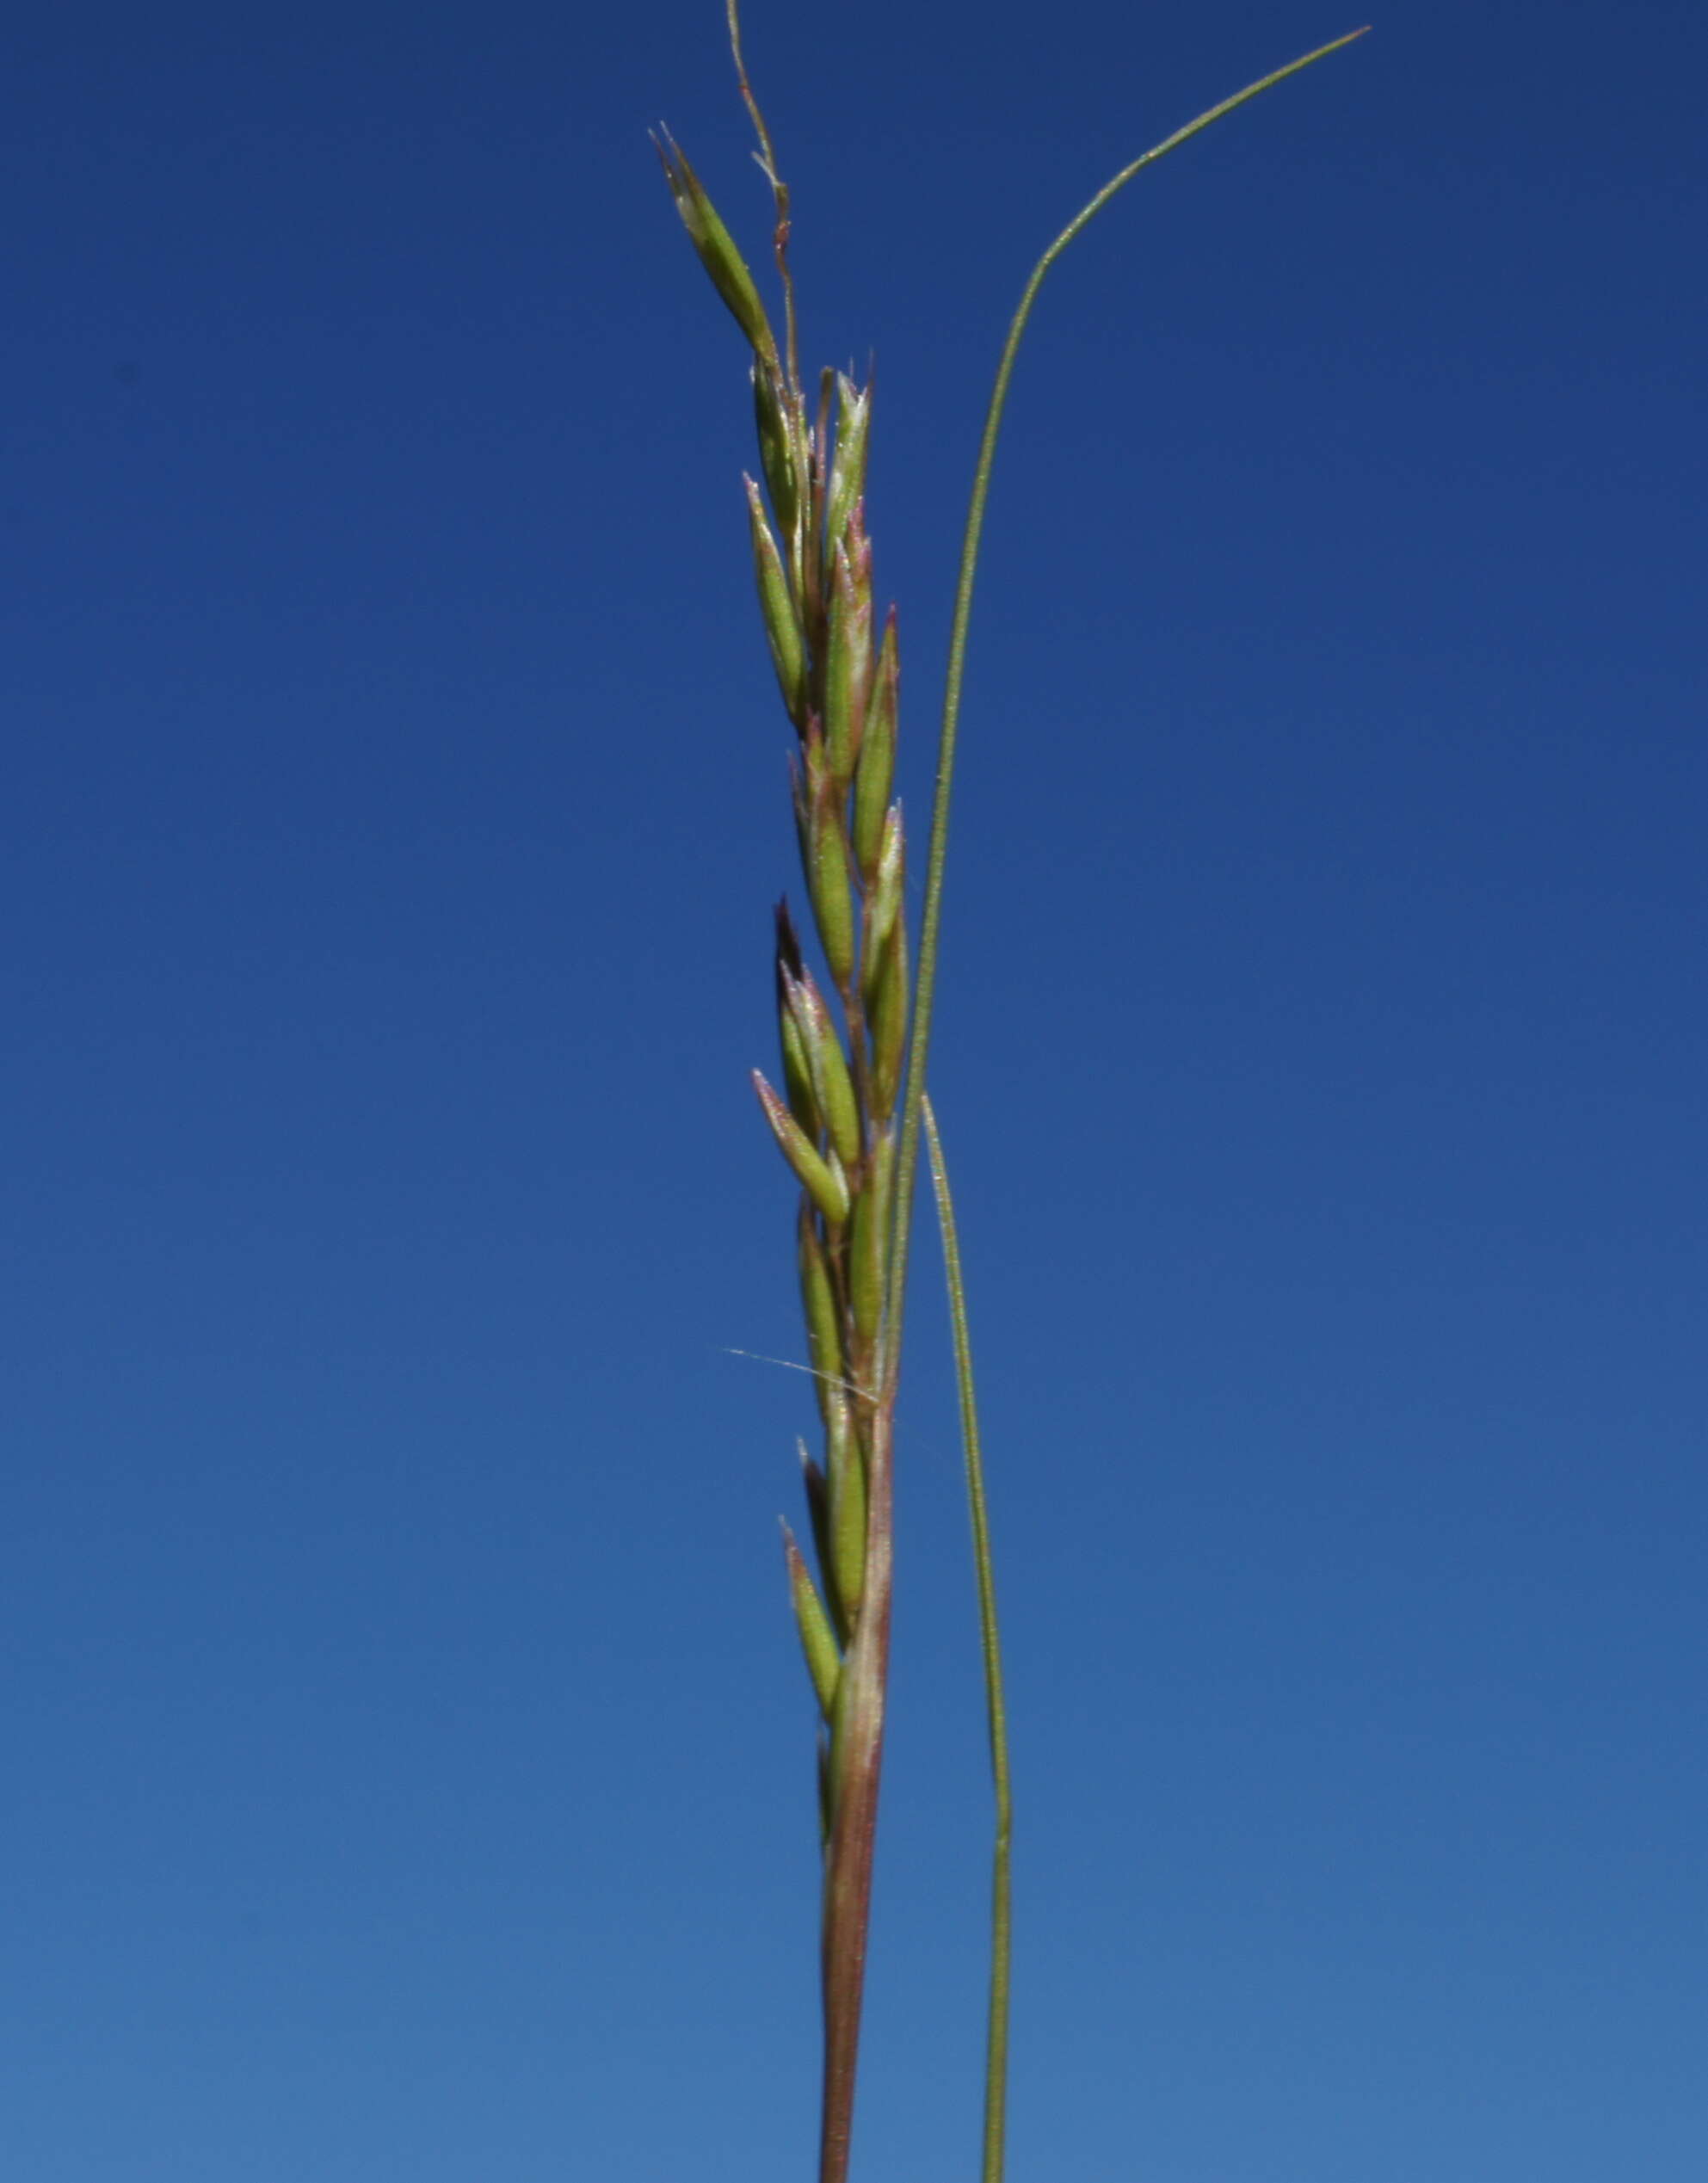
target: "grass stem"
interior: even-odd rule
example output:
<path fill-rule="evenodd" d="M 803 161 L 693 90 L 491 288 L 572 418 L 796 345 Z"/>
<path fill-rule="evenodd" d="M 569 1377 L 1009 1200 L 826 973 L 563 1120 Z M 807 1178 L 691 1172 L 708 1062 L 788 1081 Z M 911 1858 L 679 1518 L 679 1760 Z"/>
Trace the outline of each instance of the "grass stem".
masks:
<path fill-rule="evenodd" d="M 922 1111 L 944 1251 L 977 1582 L 994 1800 L 990 1963 L 981 2183 L 1002 2183 L 1004 2164 L 1010 1983 L 1012 1801 L 999 1624 L 965 1285 L 953 1205 L 934 1112 L 928 1095 Z"/>
<path fill-rule="evenodd" d="M 1010 1848 L 1011 1809 L 999 1638 L 965 1306 L 958 1243 L 941 1148 L 926 1091 L 928 1058 L 940 950 L 942 894 L 964 675 L 980 546 L 994 459 L 1017 354 L 1042 284 L 1056 261 L 1114 197 L 1144 169 L 1264 92 L 1365 34 L 1361 28 L 1310 52 L 1212 107 L 1125 167 L 1098 191 L 1042 253 L 1026 284 L 1004 342 L 985 419 L 964 533 L 946 672 L 892 1219 L 879 1383 L 892 1403 L 897 1382 L 921 1125 L 929 1134 L 931 1163 L 944 1242 L 977 1563 L 996 1805 L 990 1984 L 982 2183 L 1002 2183 L 1004 2157 L 1011 1915 Z"/>

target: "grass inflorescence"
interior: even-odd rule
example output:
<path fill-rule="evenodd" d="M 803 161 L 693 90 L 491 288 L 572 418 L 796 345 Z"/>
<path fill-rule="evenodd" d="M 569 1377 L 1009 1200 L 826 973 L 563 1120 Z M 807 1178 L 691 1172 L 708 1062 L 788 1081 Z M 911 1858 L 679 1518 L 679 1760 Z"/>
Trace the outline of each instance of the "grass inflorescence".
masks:
<path fill-rule="evenodd" d="M 1011 1798 L 996 1598 L 963 1272 L 943 1150 L 925 1088 L 963 675 L 989 481 L 1018 348 L 1043 281 L 1059 256 L 1138 173 L 1255 96 L 1363 34 L 1353 31 L 1273 71 L 1197 117 L 1114 175 L 1057 237 L 1032 270 L 1002 348 L 983 427 L 963 542 L 943 704 L 916 983 L 910 985 L 902 806 L 893 797 L 900 671 L 896 615 L 877 616 L 865 497 L 872 390 L 829 369 L 810 389 L 800 375 L 789 194 L 743 61 L 737 0 L 725 0 L 731 49 L 774 205 L 772 246 L 784 311 L 780 342 L 748 265 L 685 155 L 662 129 L 657 146 L 676 209 L 704 268 L 748 342 L 760 477 L 743 479 L 758 604 L 780 696 L 796 737 L 791 781 L 805 903 L 823 978 L 817 975 L 786 899 L 776 907 L 774 965 L 780 1081 L 754 1072 L 763 1119 L 799 1187 L 794 1252 L 819 1416 L 820 1453 L 799 1443 L 811 1556 L 784 1525 L 787 1579 L 818 1717 L 823 2049 L 818 2183 L 845 2183 L 848 2172 L 887 1687 L 893 1571 L 893 1449 L 914 1181 L 925 1136 L 944 1243 L 978 1588 L 996 1817 L 982 2183 L 999 2183 L 1003 2172 L 1008 2018 Z"/>

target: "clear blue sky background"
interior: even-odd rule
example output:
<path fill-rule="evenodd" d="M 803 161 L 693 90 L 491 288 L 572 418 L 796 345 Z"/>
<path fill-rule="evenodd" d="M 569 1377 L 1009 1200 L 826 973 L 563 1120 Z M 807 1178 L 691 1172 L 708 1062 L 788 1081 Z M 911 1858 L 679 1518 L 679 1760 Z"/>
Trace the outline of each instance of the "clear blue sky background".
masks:
<path fill-rule="evenodd" d="M 0 162 L 8 207 L 0 550 L 6 725 L 3 1970 L 0 2166 L 20 2183 L 799 2183 L 811 2173 L 816 2038 L 811 1709 L 788 1625 L 774 1520 L 796 1504 L 791 1194 L 744 1080 L 771 1052 L 768 903 L 795 879 L 776 704 L 750 599 L 737 472 L 751 459 L 741 343 L 671 215 L 645 126 L 662 114 L 757 255 L 765 233 L 714 0 L 625 7 L 73 5 L 15 14 L 0 41 Z M 1705 2173 L 1702 86 L 1708 29 L 1692 0 L 1390 0 L 1372 36 L 1138 185 L 1059 270 L 1022 361 L 1000 472 L 969 692 L 935 1080 L 962 1199 L 1007 1613 L 1020 1776 L 1013 2183 L 1695 2183 Z M 1035 250 L 1113 169 L 1219 95 L 1358 20 L 1334 6 L 876 0 L 847 19 L 750 0 L 749 52 L 794 185 L 809 357 L 880 366 L 871 516 L 882 590 L 902 601 L 907 787 L 922 824 L 958 526 L 996 348 Z M 906 1384 L 892 1736 L 857 2168 L 863 2183 L 951 2183 L 974 2172 L 986 1799 L 969 1565 L 934 1252 L 927 1249 Z"/>

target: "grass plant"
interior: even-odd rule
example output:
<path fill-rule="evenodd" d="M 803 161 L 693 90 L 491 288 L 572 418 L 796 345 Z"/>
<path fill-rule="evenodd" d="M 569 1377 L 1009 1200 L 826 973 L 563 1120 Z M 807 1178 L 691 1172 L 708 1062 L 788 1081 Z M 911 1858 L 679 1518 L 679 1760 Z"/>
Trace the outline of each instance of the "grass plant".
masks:
<path fill-rule="evenodd" d="M 799 1635 L 818 1710 L 823 2057 L 818 2183 L 845 2183 L 848 2174 L 884 1736 L 893 1578 L 893 1454 L 914 1184 L 924 1137 L 942 1233 L 977 1575 L 995 1807 L 982 2183 L 1003 2176 L 1009 2003 L 1011 1798 L 998 1621 L 963 1269 L 941 1140 L 925 1087 L 960 703 L 978 554 L 992 466 L 1017 352 L 1045 277 L 1061 254 L 1137 174 L 1261 93 L 1364 34 L 1355 30 L 1313 50 L 1215 105 L 1123 168 L 1076 214 L 1034 265 L 1008 332 L 986 415 L 963 540 L 940 727 L 916 983 L 909 984 L 903 815 L 894 789 L 900 679 L 896 611 L 877 619 L 865 493 L 872 392 L 827 368 L 811 388 L 800 378 L 789 193 L 743 62 L 737 0 L 725 0 L 731 51 L 772 197 L 774 256 L 784 316 L 780 342 L 748 265 L 686 157 L 662 128 L 657 140 L 669 189 L 692 244 L 749 347 L 761 479 L 743 478 L 759 607 L 781 700 L 797 736 L 791 786 L 805 903 L 825 980 L 817 977 L 786 899 L 776 906 L 774 962 L 780 1082 L 754 1075 L 763 1119 L 798 1184 L 796 1262 L 822 1437 L 822 1458 L 799 1442 L 812 1558 L 784 1524 L 784 1555 Z"/>

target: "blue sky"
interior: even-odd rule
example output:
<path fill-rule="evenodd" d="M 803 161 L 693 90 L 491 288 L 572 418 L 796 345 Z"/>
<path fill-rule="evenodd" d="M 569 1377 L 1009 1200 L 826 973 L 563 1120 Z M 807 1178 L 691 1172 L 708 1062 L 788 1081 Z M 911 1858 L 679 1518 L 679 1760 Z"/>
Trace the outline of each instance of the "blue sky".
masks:
<path fill-rule="evenodd" d="M 36 9 L 3 35 L 0 153 L 10 213 L 0 521 L 7 738 L 3 1645 L 9 1663 L 0 2154 L 19 2183 L 797 2183 L 811 2171 L 816 2031 L 811 1717 L 779 1567 L 804 1384 L 729 1351 L 798 1355 L 787 1185 L 745 1083 L 772 1051 L 768 905 L 794 878 L 781 720 L 754 616 L 737 472 L 751 461 L 742 346 L 679 235 L 644 135 L 662 115 L 757 257 L 765 217 L 712 0 L 626 9 L 188 6 Z M 1012 2183 L 1695 2183 L 1706 2161 L 1704 1754 L 1703 572 L 1703 15 L 1683 0 L 1394 0 L 1368 39 L 1144 177 L 1052 278 L 1015 384 L 973 639 L 934 1079 L 961 1202 L 1009 1647 L 1020 1817 Z M 903 790 L 922 829 L 959 524 L 1000 332 L 1034 252 L 1109 171 L 1218 96 L 1358 19 L 1260 0 L 1022 10 L 877 0 L 849 22 L 749 2 L 748 50 L 795 193 L 807 356 L 879 364 L 870 518 L 903 635 Z M 975 2172 L 986 1813 L 971 1588 L 934 1253 L 920 1255 L 904 1402 L 894 1693 L 857 2174 L 942 2183 Z"/>

